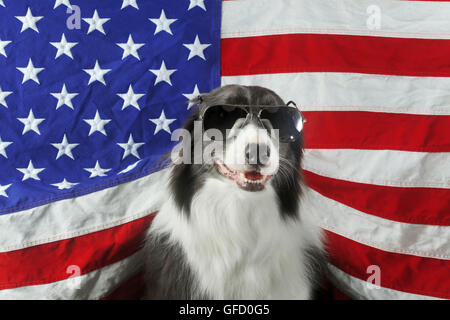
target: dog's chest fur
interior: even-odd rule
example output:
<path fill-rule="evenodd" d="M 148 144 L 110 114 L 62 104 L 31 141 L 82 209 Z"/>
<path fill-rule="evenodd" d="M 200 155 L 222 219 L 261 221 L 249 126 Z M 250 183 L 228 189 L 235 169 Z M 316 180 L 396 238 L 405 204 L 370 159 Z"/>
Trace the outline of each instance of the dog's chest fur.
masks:
<path fill-rule="evenodd" d="M 167 201 L 153 221 L 147 246 L 148 250 L 149 297 L 164 298 L 254 299 L 307 299 L 311 296 L 313 262 L 309 253 L 312 249 L 321 251 L 320 230 L 304 219 L 281 218 L 275 192 L 271 186 L 260 192 L 248 192 L 240 190 L 231 182 L 212 178 L 208 178 L 192 199 L 189 217 L 181 212 L 173 200 Z"/>

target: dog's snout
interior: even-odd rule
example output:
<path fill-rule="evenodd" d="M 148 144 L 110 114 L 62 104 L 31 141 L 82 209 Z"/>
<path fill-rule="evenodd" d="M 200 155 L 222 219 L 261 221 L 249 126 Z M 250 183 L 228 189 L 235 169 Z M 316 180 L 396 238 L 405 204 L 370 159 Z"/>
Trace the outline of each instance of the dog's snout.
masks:
<path fill-rule="evenodd" d="M 270 149 L 268 145 L 266 144 L 251 143 L 246 146 L 245 151 L 245 160 L 247 165 L 254 165 L 261 166 L 267 164 L 268 161 L 270 156 Z"/>

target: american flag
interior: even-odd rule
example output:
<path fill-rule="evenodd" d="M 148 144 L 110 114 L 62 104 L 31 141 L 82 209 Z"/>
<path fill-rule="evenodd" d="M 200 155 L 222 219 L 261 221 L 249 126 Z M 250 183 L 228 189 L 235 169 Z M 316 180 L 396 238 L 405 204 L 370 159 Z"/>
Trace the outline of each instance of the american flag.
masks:
<path fill-rule="evenodd" d="M 220 85 L 220 2 L 189 1 L 95 0 L 0 0 L 0 223 L 0 298 L 106 298 L 125 281 L 137 275 L 139 245 L 157 207 L 157 191 L 148 186 L 158 180 L 153 173 L 157 170 L 160 157 L 172 148 L 171 132 L 182 125 L 191 108 L 187 101 L 202 92 L 207 92 Z"/>
<path fill-rule="evenodd" d="M 351 298 L 374 299 L 450 299 L 450 18 L 450 3 L 444 1 L 344 0 L 243 0 L 229 1 L 195 0 L 176 1 L 136 0 L 0 0 L 0 164 L 0 298 L 48 298 L 85 299 L 138 297 L 140 245 L 144 233 L 167 193 L 161 185 L 168 173 L 155 167 L 159 157 L 173 146 L 169 133 L 181 125 L 191 108 L 185 100 L 217 86 L 234 83 L 266 86 L 300 106 L 307 120 L 304 128 L 306 147 L 303 171 L 308 184 L 300 212 L 313 216 L 326 233 L 332 283 Z M 75 27 L 77 7 L 81 16 L 80 28 Z"/>

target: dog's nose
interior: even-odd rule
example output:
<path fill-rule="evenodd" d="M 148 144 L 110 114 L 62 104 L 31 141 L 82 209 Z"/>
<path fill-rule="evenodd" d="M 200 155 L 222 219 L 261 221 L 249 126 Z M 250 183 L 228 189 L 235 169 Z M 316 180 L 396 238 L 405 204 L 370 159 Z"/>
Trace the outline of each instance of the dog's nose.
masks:
<path fill-rule="evenodd" d="M 270 156 L 270 149 L 268 145 L 266 144 L 251 143 L 246 146 L 245 151 L 245 160 L 247 165 L 255 165 L 259 166 L 267 164 L 268 161 Z"/>

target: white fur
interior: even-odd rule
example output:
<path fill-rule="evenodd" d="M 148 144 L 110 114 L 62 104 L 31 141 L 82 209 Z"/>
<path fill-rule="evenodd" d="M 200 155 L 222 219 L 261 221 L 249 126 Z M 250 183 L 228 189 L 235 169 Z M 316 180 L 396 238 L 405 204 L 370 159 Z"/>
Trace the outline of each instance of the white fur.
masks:
<path fill-rule="evenodd" d="M 167 201 L 154 219 L 150 232 L 155 233 L 170 233 L 171 241 L 181 244 L 198 284 L 197 289 L 214 299 L 309 299 L 311 291 L 311 284 L 305 264 L 305 249 L 312 244 L 321 248 L 321 230 L 303 216 L 297 221 L 290 219 L 283 220 L 280 215 L 274 190 L 269 184 L 261 192 L 249 192 L 239 189 L 233 181 L 220 177 L 211 176 L 193 198 L 190 218 L 180 212 L 173 200 Z"/>
<path fill-rule="evenodd" d="M 245 149 L 247 145 L 253 143 L 267 146 L 271 151 L 266 163 L 260 168 L 260 172 L 265 175 L 274 175 L 278 169 L 279 161 L 278 144 L 276 139 L 270 137 L 267 130 L 257 127 L 253 124 L 250 124 L 239 130 L 235 140 L 230 141 L 227 145 L 225 156 L 221 159 L 230 169 L 243 171 L 250 170 L 244 159 L 245 153 Z"/>

